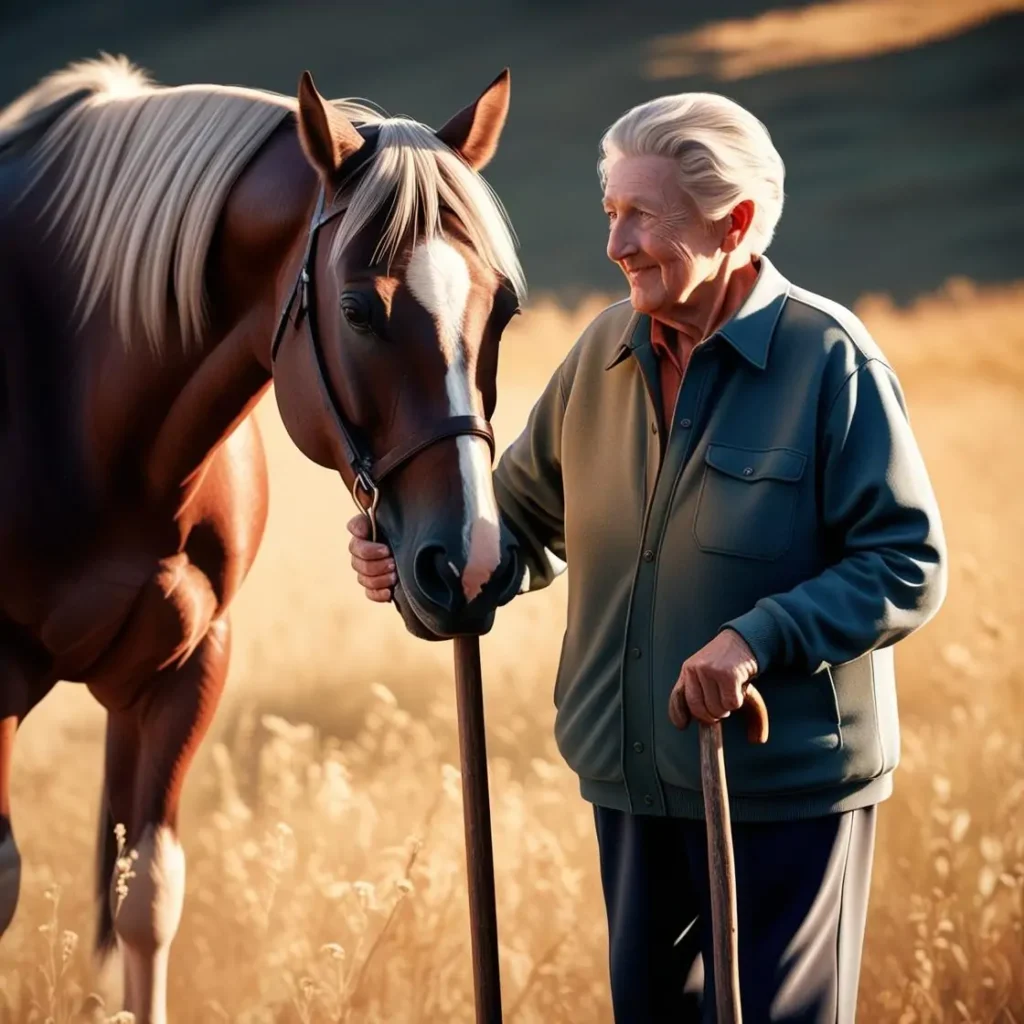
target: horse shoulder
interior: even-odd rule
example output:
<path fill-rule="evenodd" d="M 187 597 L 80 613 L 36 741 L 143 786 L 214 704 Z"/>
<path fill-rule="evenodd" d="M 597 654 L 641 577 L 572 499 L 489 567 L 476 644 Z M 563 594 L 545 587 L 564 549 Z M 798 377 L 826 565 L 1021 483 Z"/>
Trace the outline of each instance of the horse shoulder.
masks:
<path fill-rule="evenodd" d="M 178 509 L 140 509 L 108 537 L 77 571 L 58 581 L 38 633 L 65 678 L 87 682 L 112 696 L 133 680 L 141 680 L 164 664 L 183 657 L 226 611 L 252 565 L 265 529 L 268 497 L 266 465 L 261 437 L 253 416 L 245 418 L 198 470 Z M 154 536 L 163 537 L 172 520 L 178 543 L 154 542 Z"/>
<path fill-rule="evenodd" d="M 218 600 L 217 614 L 222 614 L 239 590 L 255 560 L 266 527 L 269 497 L 267 466 L 263 441 L 255 415 L 247 415 L 210 456 L 185 499 L 176 520 L 182 532 L 182 547 L 192 563 L 208 577 Z"/>

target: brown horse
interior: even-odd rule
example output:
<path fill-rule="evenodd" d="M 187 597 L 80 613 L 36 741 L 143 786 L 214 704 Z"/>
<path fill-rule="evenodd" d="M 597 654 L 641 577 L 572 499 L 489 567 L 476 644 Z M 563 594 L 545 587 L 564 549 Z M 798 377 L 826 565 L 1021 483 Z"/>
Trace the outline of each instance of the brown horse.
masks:
<path fill-rule="evenodd" d="M 20 862 L 10 823 L 9 778 L 15 730 L 58 679 L 84 683 L 108 713 L 105 782 L 100 825 L 98 949 L 123 953 L 126 1007 L 140 1022 L 165 1021 L 168 953 L 183 907 L 184 861 L 175 826 L 184 777 L 218 703 L 229 662 L 228 608 L 258 553 L 267 511 L 266 461 L 251 410 L 271 382 L 288 433 L 305 456 L 339 473 L 357 501 L 372 514 L 396 555 L 398 608 L 411 631 L 428 638 L 481 634 L 518 587 L 521 574 L 514 540 L 500 526 L 490 477 L 498 343 L 525 290 L 511 229 L 499 202 L 479 174 L 497 147 L 508 109 L 508 71 L 438 131 L 346 101 L 325 101 L 304 73 L 296 99 L 262 91 L 202 85 L 160 89 L 124 60 L 80 62 L 50 77 L 0 113 L 0 932 L 16 910 Z M 123 823 L 138 857 L 125 902 L 111 905 L 115 823 Z"/>

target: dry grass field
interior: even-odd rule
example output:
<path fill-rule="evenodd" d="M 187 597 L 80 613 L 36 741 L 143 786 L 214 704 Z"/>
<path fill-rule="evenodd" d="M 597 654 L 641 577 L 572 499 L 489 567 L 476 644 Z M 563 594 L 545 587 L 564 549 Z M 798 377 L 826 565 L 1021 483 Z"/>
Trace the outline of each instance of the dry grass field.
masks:
<path fill-rule="evenodd" d="M 174 1022 L 460 1024 L 473 1019 L 451 644 L 427 644 L 407 636 L 394 609 L 365 603 L 348 570 L 344 525 L 353 508 L 338 480 L 304 461 L 283 435 L 271 397 L 259 408 L 272 464 L 272 510 L 265 546 L 235 612 L 235 654 L 227 698 L 188 785 L 182 832 L 188 859 L 187 907 L 172 957 L 170 1003 Z M 865 1023 L 1024 1022 L 1024 675 L 1020 663 L 1024 565 L 1021 439 L 1024 434 L 1024 285 L 987 289 L 956 281 L 904 310 L 871 296 L 856 306 L 899 371 L 944 513 L 951 553 L 950 597 L 936 621 L 898 648 L 904 752 L 893 798 L 882 809 L 860 1004 Z M 547 592 L 513 601 L 483 644 L 505 1019 L 509 1024 L 608 1023 L 607 944 L 591 816 L 553 746 L 551 690 L 563 625 L 564 578 Z M 102 720 L 85 693 L 65 684 L 25 724 L 15 759 L 14 816 L 25 865 L 19 914 L 0 948 L 0 1024 L 106 1020 L 101 984 L 91 967 L 93 845 L 100 771 Z M 573 312 L 539 300 L 515 324 L 504 344 L 496 425 L 502 445 L 512 439 L 549 373 L 601 302 L 597 298 Z"/>

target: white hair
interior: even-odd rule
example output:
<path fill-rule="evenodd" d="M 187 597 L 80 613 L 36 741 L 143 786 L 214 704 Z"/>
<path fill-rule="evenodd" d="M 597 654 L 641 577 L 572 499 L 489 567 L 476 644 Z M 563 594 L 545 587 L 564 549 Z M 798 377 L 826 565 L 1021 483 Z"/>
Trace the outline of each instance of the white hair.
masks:
<path fill-rule="evenodd" d="M 342 100 L 333 102 L 353 123 L 378 125 L 381 133 L 377 151 L 356 184 L 334 198 L 347 211 L 334 238 L 331 259 L 340 260 L 344 250 L 388 202 L 388 222 L 373 258 L 390 262 L 397 256 L 403 240 L 411 234 L 413 245 L 421 239 L 427 241 L 442 234 L 441 210 L 447 206 L 459 219 L 477 253 L 491 269 L 506 278 L 521 302 L 526 299 L 526 279 L 516 252 L 516 235 L 503 203 L 485 179 L 443 143 L 430 127 L 408 118 L 383 117 L 372 108 L 356 101 Z"/>
<path fill-rule="evenodd" d="M 136 317 L 155 354 L 165 352 L 170 304 L 174 299 L 182 345 L 197 341 L 207 325 L 206 264 L 218 215 L 239 175 L 268 137 L 298 107 L 295 98 L 261 90 L 205 84 L 163 88 L 124 58 L 104 57 L 77 62 L 47 78 L 0 112 L 0 154 L 34 152 L 36 160 L 30 188 L 56 163 L 60 171 L 45 209 L 54 228 L 59 224 L 80 272 L 77 314 L 84 320 L 109 294 L 117 328 L 126 346 L 134 334 Z M 345 99 L 329 101 L 356 123 L 380 124 L 380 145 L 369 166 L 344 197 L 348 212 L 335 236 L 332 258 L 338 260 L 343 249 L 391 199 L 380 250 L 392 260 L 408 232 L 429 238 L 440 233 L 442 206 L 458 215 L 480 258 L 510 282 L 522 302 L 527 282 L 516 252 L 514 229 L 499 198 L 484 179 L 438 139 L 430 128 L 407 119 L 389 118 L 363 103 Z"/>
<path fill-rule="evenodd" d="M 712 93 L 691 92 L 657 98 L 630 109 L 611 125 L 601 139 L 598 170 L 602 186 L 606 184 L 608 165 L 620 156 L 665 156 L 678 162 L 682 187 L 691 196 L 705 220 L 712 223 L 727 215 L 741 200 L 753 200 L 755 213 L 744 243 L 755 256 L 767 250 L 783 210 L 784 164 L 764 124 L 748 110 L 724 96 Z"/>

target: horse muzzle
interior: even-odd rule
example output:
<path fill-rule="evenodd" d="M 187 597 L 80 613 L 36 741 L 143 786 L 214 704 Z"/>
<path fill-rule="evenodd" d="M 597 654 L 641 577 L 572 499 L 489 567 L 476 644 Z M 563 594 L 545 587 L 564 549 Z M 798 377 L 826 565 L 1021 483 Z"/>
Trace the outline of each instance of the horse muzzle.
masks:
<path fill-rule="evenodd" d="M 461 549 L 439 535 L 425 537 L 409 547 L 405 558 L 396 553 L 399 581 L 395 589 L 395 601 L 410 632 L 424 639 L 442 640 L 462 636 L 480 636 L 491 630 L 497 608 L 509 602 L 518 592 L 523 575 L 523 565 L 518 545 L 503 525 L 500 540 L 500 562 L 484 582 L 467 586 L 466 567 L 460 555 L 453 559 L 450 551 Z"/>

